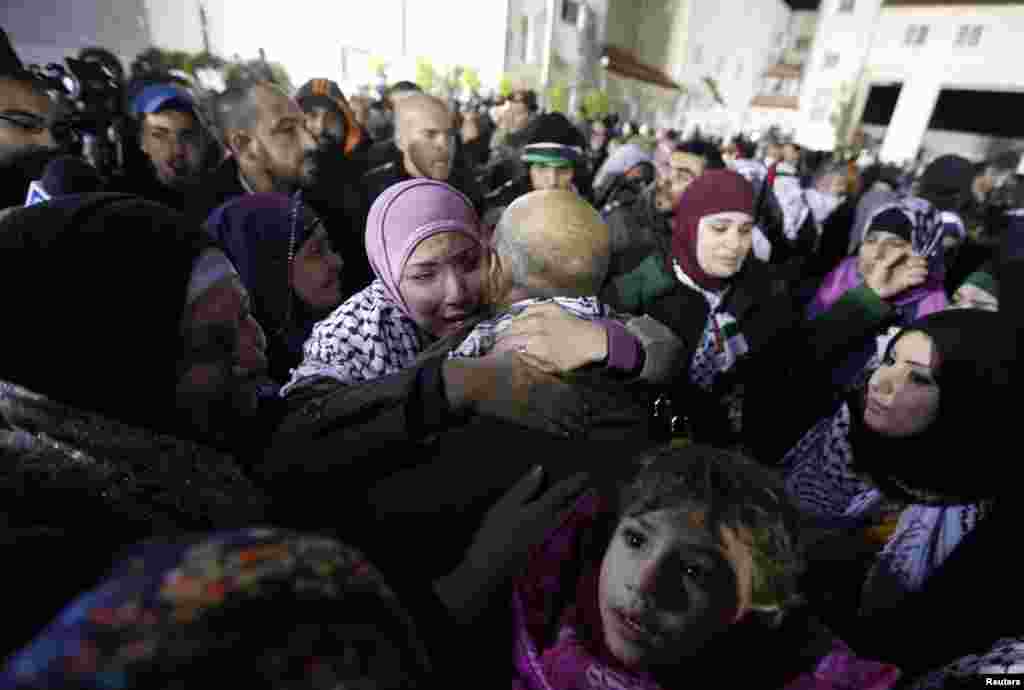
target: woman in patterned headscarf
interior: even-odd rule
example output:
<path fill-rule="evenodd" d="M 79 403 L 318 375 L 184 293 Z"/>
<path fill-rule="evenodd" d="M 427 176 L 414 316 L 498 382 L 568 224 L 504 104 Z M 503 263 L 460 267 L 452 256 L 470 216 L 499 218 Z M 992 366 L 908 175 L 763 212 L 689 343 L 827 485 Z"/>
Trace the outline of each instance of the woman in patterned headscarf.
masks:
<path fill-rule="evenodd" d="M 205 687 L 219 683 L 234 687 L 328 689 L 343 687 L 372 687 L 392 690 L 426 688 L 432 665 L 410 617 L 376 571 L 358 552 L 330 539 L 271 529 L 252 529 L 168 542 L 150 542 L 130 551 L 101 585 L 76 599 L 34 641 L 10 659 L 0 676 L 0 689 L 67 688 L 117 690 L 180 687 Z"/>
<path fill-rule="evenodd" d="M 919 604 L 932 581 L 952 563 L 959 576 L 976 587 L 988 565 L 969 546 L 978 531 L 991 549 L 991 536 L 1019 529 L 1016 506 L 1021 470 L 998 452 L 979 452 L 978 436 L 965 430 L 983 430 L 995 449 L 1014 423 L 1004 401 L 1011 394 L 1016 353 L 1015 340 L 1001 314 L 972 309 L 941 311 L 914 322 L 890 342 L 882 365 L 872 374 L 867 390 L 842 397 L 837 411 L 814 424 L 783 459 L 787 492 L 810 524 L 828 528 L 873 527 L 869 533 L 841 542 L 842 569 L 823 568 L 811 590 L 829 597 L 838 627 L 852 626 L 860 642 L 845 635 L 859 650 L 867 643 L 876 655 L 901 665 L 922 663 L 910 673 L 923 671 L 971 651 L 985 651 L 969 646 L 984 638 L 984 631 L 961 625 L 963 615 L 943 614 L 944 602 L 936 595 L 927 598 L 934 613 Z M 830 385 L 814 384 L 809 378 L 792 382 L 804 398 L 788 411 L 791 419 L 827 404 Z M 1019 619 L 1000 614 L 989 641 L 1018 631 Z M 963 596 L 966 603 L 978 594 L 969 588 L 950 588 L 947 573 L 937 585 L 953 598 Z M 919 632 L 930 641 L 904 646 L 897 641 L 920 633 L 915 629 L 923 617 L 938 618 Z"/>
<path fill-rule="evenodd" d="M 945 232 L 941 214 L 929 203 L 921 199 L 909 197 L 878 207 L 870 218 L 865 236 L 857 255 L 846 259 L 826 277 L 808 308 L 808 316 L 814 318 L 828 309 L 847 292 L 864 284 L 864 276 L 870 272 L 875 264 L 901 252 L 911 252 L 907 261 L 918 266 L 923 281 L 892 300 L 898 314 L 898 325 L 902 326 L 948 306 L 944 285 L 945 270 L 942 240 Z M 835 371 L 833 381 L 839 385 L 854 385 L 858 383 L 870 361 L 885 349 L 889 337 L 853 356 Z"/>

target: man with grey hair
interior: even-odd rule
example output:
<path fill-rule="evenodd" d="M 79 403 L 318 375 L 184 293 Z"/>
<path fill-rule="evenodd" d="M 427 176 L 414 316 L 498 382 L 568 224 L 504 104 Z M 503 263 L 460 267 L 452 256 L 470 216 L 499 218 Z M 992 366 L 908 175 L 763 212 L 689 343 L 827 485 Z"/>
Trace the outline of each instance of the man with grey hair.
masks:
<path fill-rule="evenodd" d="M 213 173 L 200 181 L 188 200 L 189 216 L 203 222 L 211 211 L 233 198 L 247 193 L 274 192 L 289 194 L 316 186 L 319 171 L 316 140 L 306 125 L 306 117 L 297 102 L 276 85 L 269 82 L 253 81 L 232 86 L 216 99 L 215 110 L 217 123 L 224 146 L 231 154 Z"/>

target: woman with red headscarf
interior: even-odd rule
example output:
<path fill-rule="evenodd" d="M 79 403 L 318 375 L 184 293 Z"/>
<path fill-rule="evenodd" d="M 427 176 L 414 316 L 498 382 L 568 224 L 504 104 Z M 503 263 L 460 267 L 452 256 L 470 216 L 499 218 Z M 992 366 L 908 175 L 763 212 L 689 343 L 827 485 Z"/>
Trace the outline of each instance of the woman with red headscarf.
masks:
<path fill-rule="evenodd" d="M 737 172 L 712 169 L 692 183 L 679 200 L 675 215 L 669 269 L 678 282 L 671 291 L 651 303 L 647 314 L 672 328 L 688 350 L 686 374 L 671 393 L 676 416 L 683 420 L 687 433 L 697 440 L 718 445 L 744 445 L 749 452 L 770 462 L 778 459 L 780 449 L 773 446 L 775 435 L 767 425 L 777 414 L 781 391 L 788 390 L 792 375 L 806 376 L 809 369 L 828 372 L 849 349 L 865 343 L 878 328 L 894 318 L 894 310 L 885 302 L 909 278 L 895 258 L 878 267 L 864 287 L 812 322 L 804 320 L 783 282 L 774 278 L 771 267 L 752 257 L 755 193 L 750 183 Z"/>

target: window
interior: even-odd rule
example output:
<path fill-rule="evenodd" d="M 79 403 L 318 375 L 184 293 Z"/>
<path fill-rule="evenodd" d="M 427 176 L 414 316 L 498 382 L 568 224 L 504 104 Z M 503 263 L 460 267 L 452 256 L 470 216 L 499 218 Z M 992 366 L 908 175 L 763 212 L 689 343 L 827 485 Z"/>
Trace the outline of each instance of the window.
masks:
<path fill-rule="evenodd" d="M 736 76 L 736 80 L 740 80 L 742 78 L 744 70 L 744 65 L 742 60 L 740 60 L 737 65 Z"/>
<path fill-rule="evenodd" d="M 723 56 L 719 58 L 717 63 L 716 72 L 717 75 L 720 76 L 722 75 L 726 67 L 727 57 Z"/>
<path fill-rule="evenodd" d="M 855 6 L 855 0 L 840 0 L 839 5 L 838 11 L 841 13 L 853 13 Z"/>
<path fill-rule="evenodd" d="M 578 21 L 580 6 L 579 2 L 572 0 L 563 0 L 562 11 L 562 20 L 567 23 L 575 26 Z"/>
<path fill-rule="evenodd" d="M 697 45 L 694 50 L 693 59 L 693 63 L 697 65 L 702 64 L 703 60 L 703 50 L 701 45 Z"/>
<path fill-rule="evenodd" d="M 959 29 L 955 44 L 958 46 L 976 47 L 979 45 L 984 26 L 978 25 L 962 25 Z"/>
<path fill-rule="evenodd" d="M 824 68 L 829 69 L 837 67 L 839 63 L 840 59 L 840 54 L 833 52 L 827 52 L 824 57 Z"/>
<path fill-rule="evenodd" d="M 927 38 L 929 31 L 929 27 L 926 25 L 909 25 L 905 35 L 905 45 L 923 45 Z"/>

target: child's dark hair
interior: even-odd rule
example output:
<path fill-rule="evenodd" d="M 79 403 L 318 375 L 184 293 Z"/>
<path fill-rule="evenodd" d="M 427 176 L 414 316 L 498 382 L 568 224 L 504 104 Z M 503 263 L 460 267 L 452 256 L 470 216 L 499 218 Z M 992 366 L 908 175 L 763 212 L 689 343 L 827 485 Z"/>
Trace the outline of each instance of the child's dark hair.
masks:
<path fill-rule="evenodd" d="M 670 446 L 650 452 L 637 459 L 638 473 L 629 481 L 619 486 L 614 506 L 618 520 L 659 510 L 680 508 L 687 505 L 703 507 L 707 510 L 706 525 L 716 537 L 722 527 L 731 527 L 743 539 L 748 540 L 754 556 L 754 607 L 773 610 L 785 610 L 799 603 L 797 581 L 803 570 L 797 527 L 798 516 L 788 499 L 780 479 L 772 471 L 737 453 L 697 444 Z"/>

